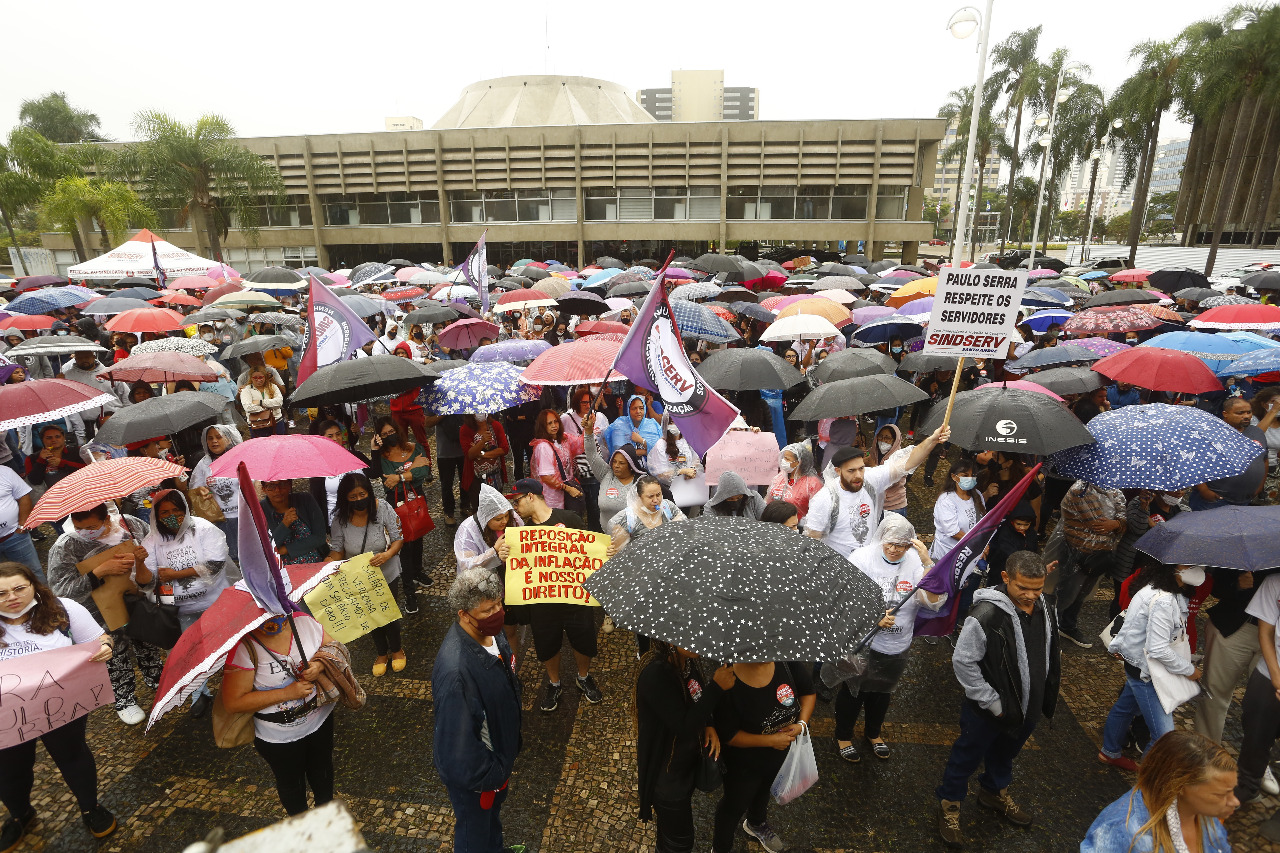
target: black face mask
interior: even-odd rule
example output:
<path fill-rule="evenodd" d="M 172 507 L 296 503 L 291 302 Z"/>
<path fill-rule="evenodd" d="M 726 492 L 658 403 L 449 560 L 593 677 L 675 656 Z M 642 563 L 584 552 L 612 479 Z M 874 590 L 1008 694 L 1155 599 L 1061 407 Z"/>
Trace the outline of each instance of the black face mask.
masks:
<path fill-rule="evenodd" d="M 372 498 L 368 497 L 362 499 L 349 501 L 352 511 L 361 512 L 368 512 L 372 505 Z"/>

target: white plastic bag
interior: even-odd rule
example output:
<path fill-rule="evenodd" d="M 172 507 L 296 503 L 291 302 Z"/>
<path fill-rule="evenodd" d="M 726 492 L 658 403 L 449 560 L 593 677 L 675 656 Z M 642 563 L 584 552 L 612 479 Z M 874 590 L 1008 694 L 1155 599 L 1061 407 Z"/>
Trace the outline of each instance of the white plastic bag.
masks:
<path fill-rule="evenodd" d="M 1145 657 L 1151 682 L 1166 714 L 1172 714 L 1177 707 L 1195 698 L 1200 692 L 1200 685 L 1186 676 L 1174 673 L 1168 669 L 1164 663 L 1146 654 Z M 1171 645 L 1175 653 L 1185 660 L 1190 661 L 1191 653 L 1188 635 L 1185 626 Z"/>
<path fill-rule="evenodd" d="M 810 734 L 807 724 L 801 723 L 803 730 L 795 739 L 789 748 L 787 756 L 771 788 L 771 794 L 778 804 L 785 805 L 807 791 L 819 778 Z"/>

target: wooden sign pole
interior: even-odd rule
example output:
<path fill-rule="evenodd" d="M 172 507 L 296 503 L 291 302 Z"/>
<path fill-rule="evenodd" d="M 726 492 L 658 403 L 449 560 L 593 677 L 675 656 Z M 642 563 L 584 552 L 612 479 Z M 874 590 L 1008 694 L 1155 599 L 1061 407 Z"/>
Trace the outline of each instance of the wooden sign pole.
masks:
<path fill-rule="evenodd" d="M 942 426 L 948 426 L 957 393 L 965 357 L 961 356 L 958 360 L 943 423 Z"/>

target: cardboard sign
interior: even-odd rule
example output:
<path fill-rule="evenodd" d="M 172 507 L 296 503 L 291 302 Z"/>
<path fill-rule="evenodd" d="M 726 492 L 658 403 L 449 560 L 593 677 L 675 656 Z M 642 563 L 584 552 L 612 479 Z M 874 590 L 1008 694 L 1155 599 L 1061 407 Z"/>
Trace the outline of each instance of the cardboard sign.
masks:
<path fill-rule="evenodd" d="M 1010 341 L 1022 341 L 1016 330 L 1022 298 L 1027 286 L 1028 270 L 981 270 L 943 266 L 938 275 L 938 282 L 923 351 L 927 354 L 952 355 L 958 357 L 1007 358 Z"/>
<path fill-rule="evenodd" d="M 699 474 L 693 478 L 686 479 L 683 475 L 676 474 L 672 479 L 671 488 L 674 503 L 681 508 L 687 508 L 695 506 L 703 506 L 709 498 L 709 489 L 705 474 Z"/>
<path fill-rule="evenodd" d="M 345 644 L 371 632 L 374 628 L 384 626 L 401 618 L 402 614 L 380 568 L 371 564 L 372 553 L 365 553 L 344 561 L 337 571 L 319 583 L 304 599 L 316 619 L 332 637 Z"/>
<path fill-rule="evenodd" d="M 562 603 L 601 606 L 581 585 L 604 563 L 611 539 L 610 535 L 572 528 L 540 526 L 507 526 L 504 536 L 509 549 L 505 585 L 505 605 L 516 605 L 550 603 Z"/>
<path fill-rule="evenodd" d="M 105 662 L 90 662 L 90 658 L 100 650 L 100 643 L 93 642 L 0 659 L 0 748 L 7 748 L 43 735 L 115 700 Z"/>
<path fill-rule="evenodd" d="M 774 433 L 731 430 L 707 452 L 705 466 L 706 481 L 713 490 L 723 472 L 730 471 L 740 474 L 748 486 L 769 485 L 779 472 L 778 461 L 780 449 Z"/>

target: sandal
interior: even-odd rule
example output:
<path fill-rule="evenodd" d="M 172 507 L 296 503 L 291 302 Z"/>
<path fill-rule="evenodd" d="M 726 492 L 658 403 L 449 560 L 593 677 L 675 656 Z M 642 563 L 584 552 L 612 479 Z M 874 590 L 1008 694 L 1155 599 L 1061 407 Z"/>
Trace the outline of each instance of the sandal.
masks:
<path fill-rule="evenodd" d="M 841 747 L 839 741 L 836 742 L 839 755 L 843 760 L 852 763 L 860 763 L 861 757 L 855 745 L 851 742 L 846 746 Z"/>
<path fill-rule="evenodd" d="M 407 657 L 403 650 L 393 654 L 390 662 L 392 670 L 397 673 L 403 671 L 407 665 Z"/>
<path fill-rule="evenodd" d="M 891 752 L 887 744 L 882 740 L 878 741 L 867 740 L 870 745 L 873 753 L 878 758 L 883 760 L 890 758 Z"/>

